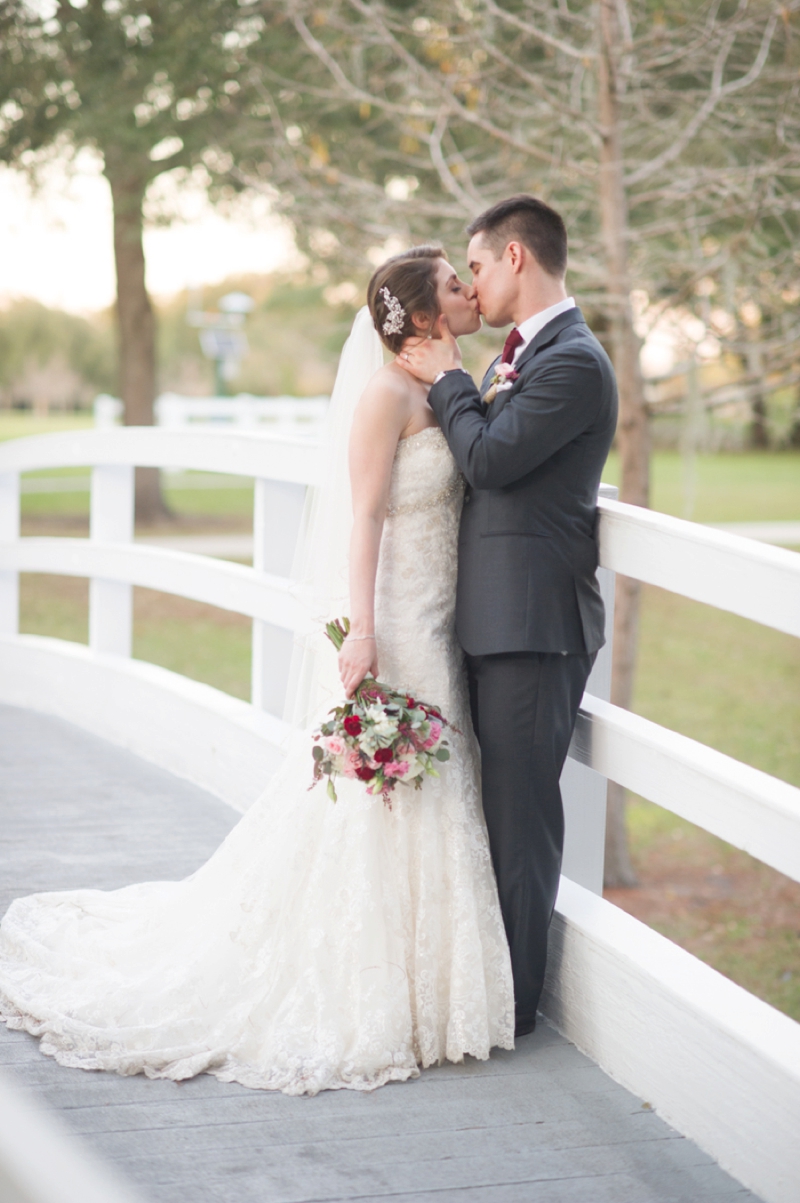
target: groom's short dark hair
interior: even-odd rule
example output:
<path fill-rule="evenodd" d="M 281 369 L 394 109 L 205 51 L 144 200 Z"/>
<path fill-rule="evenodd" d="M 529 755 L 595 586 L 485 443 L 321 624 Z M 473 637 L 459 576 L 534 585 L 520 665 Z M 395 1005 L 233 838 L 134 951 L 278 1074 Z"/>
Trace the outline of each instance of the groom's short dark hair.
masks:
<path fill-rule="evenodd" d="M 500 258 L 509 242 L 520 241 L 531 251 L 542 268 L 552 276 L 563 277 L 567 266 L 567 233 L 563 220 L 557 212 L 542 201 L 528 194 L 520 194 L 499 202 L 475 218 L 466 229 L 470 237 L 479 233 L 496 258 Z"/>

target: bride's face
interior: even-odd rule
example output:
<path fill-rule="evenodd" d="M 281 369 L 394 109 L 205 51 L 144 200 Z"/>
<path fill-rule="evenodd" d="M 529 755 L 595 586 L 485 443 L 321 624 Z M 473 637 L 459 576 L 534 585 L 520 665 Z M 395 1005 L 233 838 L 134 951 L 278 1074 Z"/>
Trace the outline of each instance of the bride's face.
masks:
<path fill-rule="evenodd" d="M 475 290 L 472 285 L 466 284 L 459 279 L 453 267 L 445 259 L 439 259 L 437 263 L 436 273 L 437 295 L 441 313 L 447 317 L 450 330 L 455 337 L 476 332 L 481 326 L 481 319 Z"/>

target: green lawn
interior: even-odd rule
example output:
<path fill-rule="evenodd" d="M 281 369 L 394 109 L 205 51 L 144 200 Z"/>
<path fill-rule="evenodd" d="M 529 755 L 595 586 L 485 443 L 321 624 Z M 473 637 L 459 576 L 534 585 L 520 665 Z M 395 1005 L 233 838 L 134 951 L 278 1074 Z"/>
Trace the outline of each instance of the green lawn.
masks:
<path fill-rule="evenodd" d="M 607 891 L 609 898 L 746 989 L 800 1021 L 800 885 L 713 836 L 662 809 L 634 798 L 628 811 L 631 853 L 640 881 L 639 889 Z"/>
<path fill-rule="evenodd" d="M 47 417 L 37 417 L 30 411 L 0 410 L 0 441 L 62 431 L 74 431 L 92 428 L 94 424 L 93 415 L 88 412 L 52 414 Z"/>
<path fill-rule="evenodd" d="M 703 523 L 754 521 L 800 520 L 800 453 L 745 452 L 698 456 L 696 460 L 695 500 L 692 520 Z M 651 474 L 651 505 L 653 509 L 680 517 L 684 517 L 684 469 L 681 457 L 677 452 L 659 451 L 653 454 Z M 612 452 L 602 478 L 610 484 L 619 484 L 618 456 Z"/>
<path fill-rule="evenodd" d="M 133 657 L 157 664 L 194 679 L 208 683 L 235 696 L 250 699 L 251 621 L 245 617 L 202 604 L 135 587 Z M 81 579 L 40 574 L 22 574 L 20 593 L 20 628 L 23 633 L 44 635 L 84 643 L 88 643 L 88 583 Z"/>
<path fill-rule="evenodd" d="M 644 587 L 634 709 L 642 715 L 800 787 L 800 640 L 655 588 Z M 701 829 L 635 796 L 627 808 L 632 856 L 641 888 L 608 892 L 609 898 L 763 999 L 800 1021 L 800 886 Z"/>
<path fill-rule="evenodd" d="M 738 617 L 652 587 L 644 587 L 639 656 L 634 703 L 635 711 L 662 725 L 703 742 L 727 754 L 800 786 L 800 640 Z"/>

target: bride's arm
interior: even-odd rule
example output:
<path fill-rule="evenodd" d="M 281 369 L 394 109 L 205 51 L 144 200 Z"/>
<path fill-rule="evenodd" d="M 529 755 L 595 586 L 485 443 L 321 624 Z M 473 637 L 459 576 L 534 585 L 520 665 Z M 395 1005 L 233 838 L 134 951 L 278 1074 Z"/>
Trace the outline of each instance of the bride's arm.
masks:
<path fill-rule="evenodd" d="M 374 594 L 380 544 L 388 499 L 393 461 L 399 439 L 410 418 L 411 410 L 408 392 L 402 379 L 397 380 L 390 371 L 380 371 L 369 384 L 355 411 L 350 441 L 349 461 L 354 520 L 350 546 L 350 605 L 351 635 L 344 643 L 339 658 L 339 669 L 346 694 L 349 698 L 368 673 L 379 674 L 375 638 Z"/>

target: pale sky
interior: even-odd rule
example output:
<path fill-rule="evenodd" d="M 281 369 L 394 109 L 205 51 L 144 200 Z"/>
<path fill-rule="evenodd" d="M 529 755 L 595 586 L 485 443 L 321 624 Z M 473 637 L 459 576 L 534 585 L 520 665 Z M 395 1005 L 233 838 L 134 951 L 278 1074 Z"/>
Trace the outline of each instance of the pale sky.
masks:
<path fill-rule="evenodd" d="M 96 155 L 83 150 L 71 168 L 55 162 L 43 173 L 43 187 L 34 194 L 25 176 L 0 164 L 0 306 L 17 297 L 32 297 L 47 305 L 79 313 L 89 313 L 110 306 L 115 295 L 110 194 Z M 177 184 L 168 173 L 156 180 L 149 198 L 179 217 L 170 225 L 147 228 L 144 237 L 148 288 L 153 296 L 171 296 L 188 287 L 217 283 L 230 275 L 267 272 L 299 266 L 301 261 L 287 226 L 270 213 L 267 197 L 244 202 L 238 218 L 225 217 L 211 207 L 200 184 Z M 641 355 L 646 376 L 669 371 L 675 358 L 676 332 L 663 322 L 649 334 Z M 397 248 L 375 248 L 378 262 Z"/>
<path fill-rule="evenodd" d="M 110 194 L 95 156 L 84 150 L 71 172 L 58 163 L 48 168 L 43 189 L 34 195 L 25 177 L 0 165 L 0 304 L 14 297 L 27 297 L 77 313 L 101 309 L 112 303 L 115 293 Z M 289 231 L 270 213 L 267 199 L 258 198 L 238 220 L 227 219 L 214 211 L 199 187 L 183 186 L 178 194 L 169 177 L 156 183 L 182 218 L 170 226 L 151 228 L 144 233 L 148 289 L 155 295 L 171 295 L 189 286 L 215 283 L 234 273 L 265 273 L 297 263 L 297 255 Z"/>

